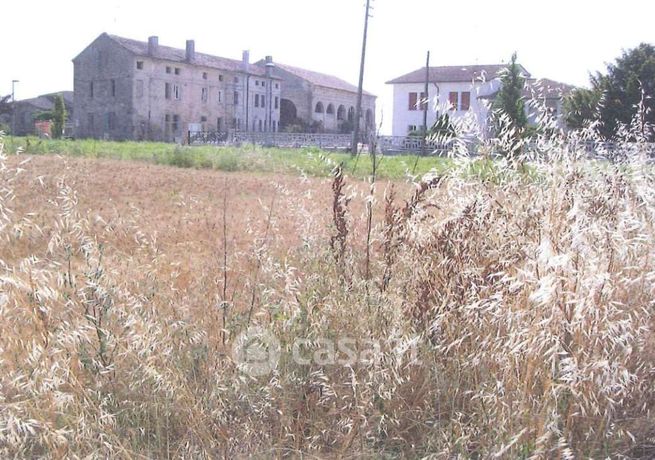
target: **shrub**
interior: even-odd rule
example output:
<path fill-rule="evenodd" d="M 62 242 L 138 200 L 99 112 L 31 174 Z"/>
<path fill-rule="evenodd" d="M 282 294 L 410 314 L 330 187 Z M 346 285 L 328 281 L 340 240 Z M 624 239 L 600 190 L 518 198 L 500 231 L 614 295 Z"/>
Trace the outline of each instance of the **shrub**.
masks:
<path fill-rule="evenodd" d="M 0 195 L 1 294 L 0 375 L 0 457 L 223 457 L 264 456 L 494 458 L 653 457 L 653 319 L 655 263 L 655 174 L 645 156 L 648 144 L 618 144 L 620 163 L 590 161 L 576 143 L 539 137 L 540 153 L 521 169 L 492 158 L 456 160 L 454 170 L 423 176 L 409 187 L 397 183 L 382 192 L 379 183 L 354 184 L 341 167 L 335 167 L 330 200 L 302 199 L 279 183 L 264 201 L 262 222 L 250 222 L 244 234 L 230 235 L 233 219 L 245 219 L 243 209 L 231 209 L 227 179 L 221 197 L 222 215 L 200 215 L 211 230 L 211 242 L 177 233 L 182 216 L 158 215 L 176 238 L 168 248 L 144 230 L 140 209 L 131 217 L 116 212 L 108 219 L 80 210 L 77 194 L 62 177 L 42 187 L 37 180 L 18 181 L 30 164 L 0 168 L 5 189 Z M 12 214 L 14 189 L 20 182 L 29 196 L 41 198 L 43 208 Z M 212 262 L 191 271 L 192 248 L 212 254 Z M 176 148 L 172 161 L 192 167 L 187 149 Z M 179 195 L 174 200 L 180 210 L 197 206 L 195 200 Z M 349 347 L 330 350 L 328 344 L 349 338 Z M 294 232 L 280 233 L 280 221 L 293 223 Z M 252 345 L 253 362 L 240 352 Z M 265 366 L 278 353 L 277 365 Z M 250 244 L 235 248 L 236 240 Z"/>

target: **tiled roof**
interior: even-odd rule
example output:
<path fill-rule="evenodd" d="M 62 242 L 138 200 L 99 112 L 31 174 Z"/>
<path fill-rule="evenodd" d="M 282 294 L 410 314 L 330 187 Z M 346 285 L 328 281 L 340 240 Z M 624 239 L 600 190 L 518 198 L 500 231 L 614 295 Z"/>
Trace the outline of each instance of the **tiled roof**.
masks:
<path fill-rule="evenodd" d="M 52 93 L 41 95 L 37 97 L 33 98 L 16 101 L 17 104 L 26 105 L 31 105 L 37 109 L 46 110 L 54 110 L 54 104 L 55 96 L 62 94 L 66 106 L 72 107 L 73 103 L 73 91 L 61 91 L 63 92 Z"/>
<path fill-rule="evenodd" d="M 507 64 L 496 64 L 492 65 L 479 65 L 449 66 L 429 67 L 429 82 L 466 82 L 490 80 L 496 78 L 503 70 L 507 68 Z M 387 82 L 387 84 L 412 83 L 421 83 L 425 82 L 426 74 L 425 68 L 421 68 Z M 529 78 L 530 75 L 524 67 L 520 66 L 523 71 L 524 76 Z"/>
<path fill-rule="evenodd" d="M 40 96 L 40 97 L 44 97 L 50 99 L 54 104 L 54 98 L 59 95 L 62 95 L 65 103 L 67 105 L 73 105 L 74 95 L 73 91 L 59 91 L 61 92 L 57 92 L 45 94 Z"/>
<path fill-rule="evenodd" d="M 54 107 L 54 103 L 49 99 L 43 96 L 38 96 L 38 97 L 16 101 L 16 105 L 30 105 L 38 109 L 45 110 L 52 110 Z"/>
<path fill-rule="evenodd" d="M 575 88 L 575 86 L 543 78 L 545 79 L 530 80 L 526 82 L 522 92 L 522 96 L 527 99 L 559 99 L 564 97 L 571 93 Z M 478 99 L 494 100 L 498 93 L 499 92 L 495 92 L 490 94 L 478 97 Z"/>
<path fill-rule="evenodd" d="M 556 99 L 569 95 L 575 88 L 575 86 L 544 78 L 542 79 L 534 80 L 526 83 L 523 93 L 524 97 L 531 98 L 537 98 Z"/>
<path fill-rule="evenodd" d="M 296 67 L 283 64 L 275 63 L 275 66 L 309 82 L 314 85 L 329 88 L 355 93 L 358 93 L 358 87 L 351 84 L 337 77 Z M 363 90 L 363 94 L 370 96 L 374 96 L 375 95 Z M 258 63 L 263 65 L 263 60 Z"/>
<path fill-rule="evenodd" d="M 242 61 L 195 52 L 194 64 L 205 67 L 228 71 L 243 72 L 243 65 Z M 149 56 L 148 51 L 148 43 L 140 41 L 108 34 L 108 37 L 131 52 L 139 56 Z M 153 57 L 164 60 L 176 62 L 186 62 L 186 50 L 174 48 L 166 46 L 158 45 L 157 50 Z M 255 65 L 250 65 L 248 73 L 259 76 L 266 76 L 265 69 Z"/>

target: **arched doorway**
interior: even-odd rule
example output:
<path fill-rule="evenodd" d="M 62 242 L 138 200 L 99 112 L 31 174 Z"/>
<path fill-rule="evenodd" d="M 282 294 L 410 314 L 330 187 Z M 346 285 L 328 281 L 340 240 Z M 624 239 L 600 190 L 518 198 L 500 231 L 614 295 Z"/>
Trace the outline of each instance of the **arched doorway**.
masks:
<path fill-rule="evenodd" d="M 337 112 L 337 120 L 340 121 L 344 121 L 346 118 L 346 110 L 344 106 L 345 105 L 339 105 Z"/>
<path fill-rule="evenodd" d="M 282 98 L 280 102 L 280 113 L 279 130 L 283 131 L 290 125 L 294 124 L 297 119 L 297 109 L 293 102 L 287 99 Z"/>

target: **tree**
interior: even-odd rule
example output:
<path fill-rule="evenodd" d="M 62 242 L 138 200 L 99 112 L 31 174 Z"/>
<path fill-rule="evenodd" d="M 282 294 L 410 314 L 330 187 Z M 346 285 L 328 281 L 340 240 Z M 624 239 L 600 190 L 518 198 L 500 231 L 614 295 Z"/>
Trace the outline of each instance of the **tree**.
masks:
<path fill-rule="evenodd" d="M 655 46 L 643 43 L 631 50 L 624 51 L 614 64 L 608 64 L 606 74 L 597 73 L 591 76 L 591 90 L 578 90 L 567 100 L 565 106 L 567 124 L 572 128 L 584 127 L 588 121 L 599 121 L 598 132 L 607 139 L 616 138 L 622 126 L 630 125 L 637 115 L 643 114 L 642 123 L 651 125 L 655 123 L 655 57 Z M 652 132 L 649 139 L 655 140 Z"/>
<path fill-rule="evenodd" d="M 34 121 L 52 121 L 55 117 L 54 112 L 52 111 L 42 111 L 33 116 Z"/>
<path fill-rule="evenodd" d="M 565 98 L 563 102 L 563 110 L 566 123 L 569 128 L 576 129 L 581 129 L 587 127 L 591 123 L 599 119 L 599 111 L 600 93 L 592 89 L 578 88 Z"/>
<path fill-rule="evenodd" d="M 495 98 L 492 109 L 492 114 L 497 138 L 503 139 L 508 137 L 510 154 L 515 153 L 520 147 L 520 140 L 528 123 L 525 111 L 525 104 L 523 95 L 525 80 L 522 74 L 522 68 L 517 62 L 517 54 L 513 53 L 510 63 L 501 75 L 501 87 Z"/>
<path fill-rule="evenodd" d="M 54 116 L 53 129 L 52 133 L 54 138 L 59 138 L 63 135 L 63 130 L 67 115 L 63 97 L 61 94 L 55 97 L 54 106 Z"/>
<path fill-rule="evenodd" d="M 603 96 L 603 102 L 600 106 L 601 133 L 607 137 L 615 137 L 621 124 L 627 125 L 631 123 L 638 110 L 638 106 L 642 100 L 648 113 L 645 121 L 651 124 L 655 122 L 655 102 L 653 98 L 655 94 L 655 48 L 651 45 L 642 43 L 635 49 L 623 52 L 622 56 L 617 59 L 615 64 L 609 64 L 607 75 L 598 75 L 591 80 L 593 85 Z"/>
<path fill-rule="evenodd" d="M 428 134 L 432 137 L 446 141 L 450 140 L 458 135 L 457 134 L 456 130 L 450 119 L 449 115 L 447 113 L 443 113 L 437 118 L 435 122 L 429 130 Z"/>
<path fill-rule="evenodd" d="M 11 97 L 11 95 L 8 95 L 4 96 L 0 96 L 0 115 L 4 114 L 8 114 L 12 112 L 12 105 L 10 101 Z"/>

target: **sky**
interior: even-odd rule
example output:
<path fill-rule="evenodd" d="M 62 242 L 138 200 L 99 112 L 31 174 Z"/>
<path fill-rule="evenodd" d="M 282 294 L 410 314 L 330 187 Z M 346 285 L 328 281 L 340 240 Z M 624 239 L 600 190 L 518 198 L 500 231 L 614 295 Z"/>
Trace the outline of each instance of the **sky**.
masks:
<path fill-rule="evenodd" d="M 146 41 L 148 36 L 157 35 L 162 45 L 184 48 L 186 39 L 195 39 L 196 51 L 240 60 L 242 50 L 249 49 L 252 61 L 271 55 L 276 61 L 338 76 L 356 85 L 358 80 L 364 16 L 365 0 L 216 0 L 212 2 L 193 0 L 177 1 L 95 0 L 4 0 L 0 8 L 0 39 L 2 54 L 0 61 L 0 95 L 11 93 L 11 80 L 20 80 L 15 86 L 16 99 L 24 99 L 50 92 L 73 89 L 73 58 L 103 32 Z M 516 51 L 518 60 L 531 74 L 579 86 L 588 86 L 589 74 L 605 70 L 621 53 L 643 42 L 655 44 L 655 0 L 624 0 L 620 2 L 604 2 L 596 0 L 553 0 L 538 2 L 526 0 L 477 0 L 455 1 L 419 0 L 371 0 L 372 12 L 369 28 L 364 88 L 378 96 L 378 121 L 383 120 L 383 132 L 389 132 L 392 107 L 391 90 L 386 81 L 424 66 L 427 50 L 431 52 L 431 65 L 493 64 L 507 62 Z"/>

